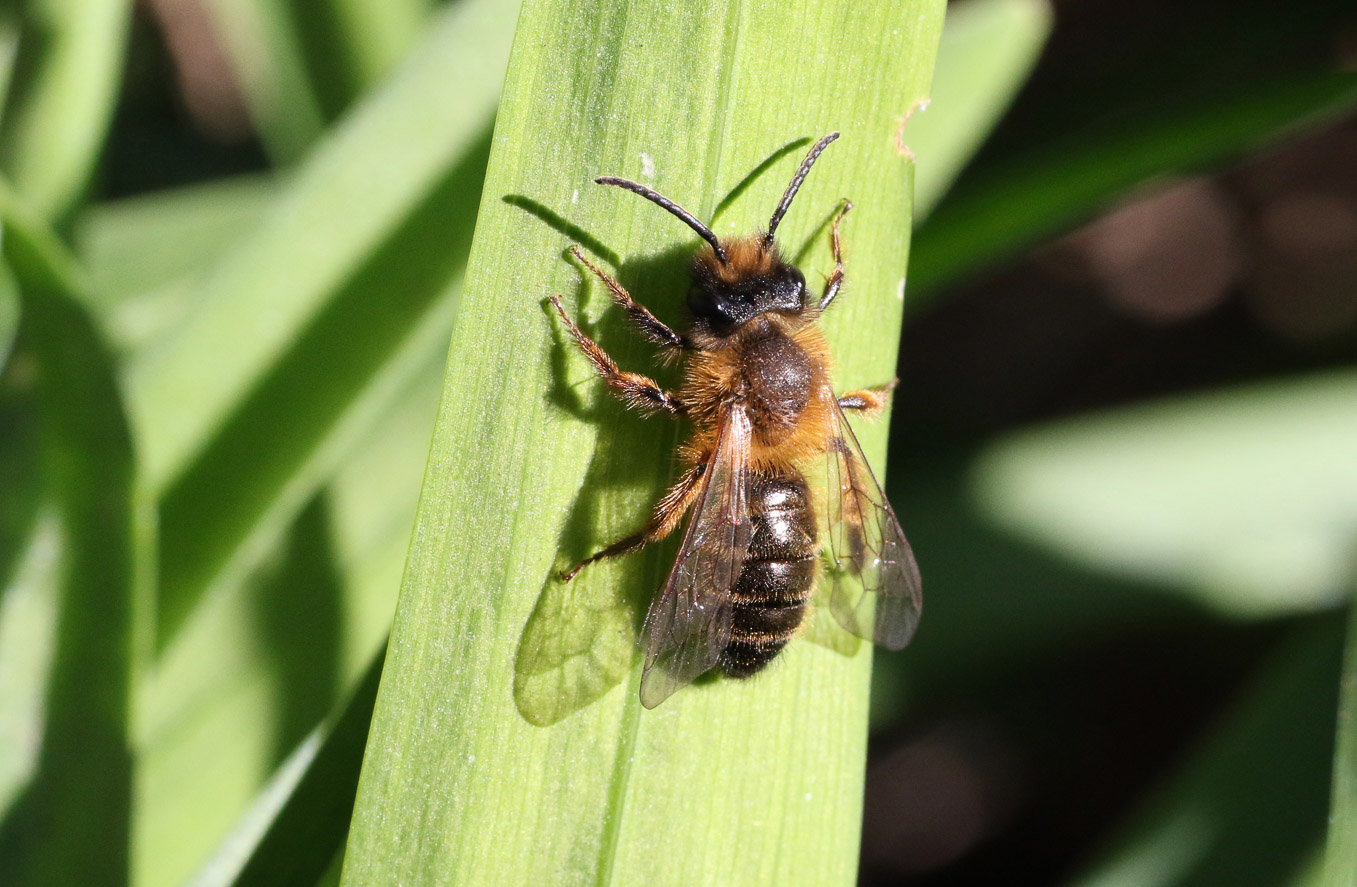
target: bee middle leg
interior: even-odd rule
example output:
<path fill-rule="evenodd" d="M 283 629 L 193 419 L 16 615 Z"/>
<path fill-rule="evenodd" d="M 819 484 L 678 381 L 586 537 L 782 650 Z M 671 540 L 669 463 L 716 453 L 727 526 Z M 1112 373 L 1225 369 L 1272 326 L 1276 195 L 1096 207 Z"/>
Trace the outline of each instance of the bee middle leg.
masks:
<path fill-rule="evenodd" d="M 605 351 L 584 333 L 566 314 L 558 296 L 551 296 L 550 300 L 581 350 L 593 365 L 599 375 L 626 405 L 648 415 L 663 410 L 677 416 L 686 414 L 686 406 L 675 397 L 661 388 L 654 380 L 639 374 L 622 371 Z"/>
<path fill-rule="evenodd" d="M 893 379 L 890 383 L 866 389 L 858 389 L 849 391 L 838 398 L 838 404 L 841 409 L 856 411 L 868 418 L 874 418 L 880 414 L 889 399 L 891 393 L 898 384 L 899 379 Z"/>
<path fill-rule="evenodd" d="M 840 226 L 845 216 L 853 207 L 851 201 L 844 200 L 843 205 L 832 221 L 831 234 L 832 253 L 835 265 L 833 271 L 827 280 L 824 292 L 819 303 L 819 310 L 824 311 L 838 294 L 844 279 L 844 267 L 842 259 L 842 249 L 840 233 Z"/>
<path fill-rule="evenodd" d="M 667 349 L 681 350 L 690 348 L 691 344 L 686 338 L 677 333 L 654 316 L 648 309 L 636 302 L 619 282 L 586 258 L 578 247 L 572 245 L 569 249 L 570 253 L 583 265 L 601 280 L 611 293 L 615 303 L 626 311 L 631 321 L 637 326 L 644 337 L 650 341 Z"/>
<path fill-rule="evenodd" d="M 652 517 L 642 531 L 612 543 L 560 575 L 562 580 L 569 583 L 586 565 L 602 559 L 621 556 L 667 537 L 673 531 L 690 507 L 701 489 L 700 481 L 705 472 L 705 462 L 701 462 L 688 470 L 657 504 Z"/>

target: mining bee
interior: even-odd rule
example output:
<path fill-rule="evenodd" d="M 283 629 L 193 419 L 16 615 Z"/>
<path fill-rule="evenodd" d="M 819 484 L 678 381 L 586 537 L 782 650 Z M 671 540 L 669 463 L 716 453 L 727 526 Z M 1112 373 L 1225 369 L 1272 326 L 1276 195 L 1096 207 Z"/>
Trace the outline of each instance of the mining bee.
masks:
<path fill-rule="evenodd" d="M 566 315 L 558 296 L 550 299 L 574 340 L 600 376 L 626 405 L 644 414 L 665 413 L 692 422 L 692 436 L 679 452 L 683 472 L 640 532 L 615 542 L 561 575 L 568 582 L 592 561 L 626 554 L 667 537 L 692 510 L 669 578 L 651 604 L 644 625 L 645 662 L 640 694 L 644 707 L 653 708 L 681 687 L 714 667 L 736 679 L 751 676 L 766 667 L 800 628 L 821 569 L 820 520 L 827 529 L 831 611 L 845 630 L 891 649 L 904 648 L 916 630 L 921 608 L 920 576 L 912 550 L 844 415 L 846 411 L 879 414 L 894 383 L 835 396 L 831 387 L 829 347 L 817 322 L 839 293 L 845 277 L 839 229 L 852 203 L 845 201 L 830 225 L 834 268 L 818 298 L 809 293 L 803 275 L 781 255 L 774 233 L 815 161 L 839 133 L 822 137 L 806 155 L 763 232 L 722 240 L 687 210 L 642 184 L 611 176 L 595 181 L 633 191 L 677 217 L 707 242 L 693 260 L 687 304 L 692 316 L 685 334 L 676 332 L 635 301 L 619 283 L 572 246 L 571 253 L 600 280 L 643 335 L 670 356 L 685 357 L 684 380 L 675 394 L 645 376 L 623 370 Z M 805 471 L 819 470 L 825 478 L 820 519 Z"/>

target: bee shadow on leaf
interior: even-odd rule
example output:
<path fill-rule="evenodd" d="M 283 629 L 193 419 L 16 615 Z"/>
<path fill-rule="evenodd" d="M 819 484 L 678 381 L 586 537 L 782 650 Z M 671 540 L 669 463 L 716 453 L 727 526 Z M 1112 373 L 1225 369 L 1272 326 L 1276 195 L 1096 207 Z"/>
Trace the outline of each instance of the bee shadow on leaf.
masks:
<path fill-rule="evenodd" d="M 674 455 L 685 429 L 667 415 L 644 417 L 623 407 L 591 369 L 549 304 L 543 303 L 552 343 L 553 384 L 544 395 L 549 405 L 596 425 L 600 432 L 588 468 L 558 540 L 558 556 L 521 635 L 515 666 L 515 701 L 522 716 L 535 725 L 550 726 L 595 701 L 627 678 L 637 661 L 639 635 L 650 599 L 661 584 L 677 543 L 672 539 L 620 558 L 595 562 L 567 583 L 559 575 L 608 543 L 642 528 L 658 498 L 677 475 Z M 561 300 L 569 316 L 623 368 L 653 376 L 662 386 L 672 389 L 681 379 L 677 370 L 660 362 L 655 347 L 642 338 L 612 301 L 605 286 L 569 255 L 562 255 L 581 275 L 575 297 Z M 686 312 L 682 306 L 693 247 L 686 245 L 630 260 L 618 267 L 605 260 L 611 253 L 584 236 L 576 238 L 592 260 L 600 261 L 633 296 L 671 325 L 681 325 Z"/>

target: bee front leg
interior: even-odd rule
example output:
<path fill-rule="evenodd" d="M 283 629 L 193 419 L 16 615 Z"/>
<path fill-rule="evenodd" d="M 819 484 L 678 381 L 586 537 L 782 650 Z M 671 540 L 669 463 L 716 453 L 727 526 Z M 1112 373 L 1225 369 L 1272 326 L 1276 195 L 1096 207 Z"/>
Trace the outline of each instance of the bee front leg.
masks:
<path fill-rule="evenodd" d="M 667 537 L 675 528 L 692 505 L 701 488 L 700 481 L 705 472 L 706 462 L 701 462 L 688 470 L 657 504 L 653 514 L 644 530 L 613 543 L 561 574 L 562 581 L 569 582 L 587 565 L 601 559 L 621 556 Z"/>
<path fill-rule="evenodd" d="M 831 236 L 832 253 L 835 265 L 834 269 L 826 282 L 825 290 L 819 303 L 819 310 L 824 311 L 836 297 L 841 287 L 844 277 L 844 267 L 842 259 L 842 249 L 840 233 L 840 226 L 843 219 L 853 206 L 851 201 L 845 199 L 842 207 L 832 221 Z"/>
<path fill-rule="evenodd" d="M 566 315 L 558 296 L 551 296 L 550 300 L 581 350 L 593 365 L 600 376 L 626 405 L 648 415 L 663 410 L 677 416 L 686 414 L 686 406 L 671 394 L 665 391 L 653 380 L 643 375 L 621 371 L 613 360 Z"/>
<path fill-rule="evenodd" d="M 624 310 L 646 339 L 667 349 L 684 350 L 692 347 L 688 340 L 671 329 L 652 314 L 648 309 L 636 302 L 619 282 L 588 260 L 578 247 L 572 245 L 569 249 L 570 253 L 583 265 L 601 280 L 611 293 L 615 303 Z"/>
<path fill-rule="evenodd" d="M 889 399 L 891 393 L 898 384 L 898 378 L 886 384 L 867 389 L 858 389 L 847 392 L 838 398 L 838 404 L 841 409 L 859 412 L 868 418 L 874 418 L 880 414 Z"/>

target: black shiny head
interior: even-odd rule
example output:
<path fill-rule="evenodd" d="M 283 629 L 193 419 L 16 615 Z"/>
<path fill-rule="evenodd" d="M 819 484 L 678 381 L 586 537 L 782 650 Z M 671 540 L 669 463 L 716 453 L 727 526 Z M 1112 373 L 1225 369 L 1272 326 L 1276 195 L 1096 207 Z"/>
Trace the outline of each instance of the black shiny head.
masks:
<path fill-rule="evenodd" d="M 741 250 L 736 246 L 733 267 L 699 260 L 694 264 L 694 279 L 687 298 L 688 307 L 695 320 L 717 335 L 725 335 L 752 319 L 767 312 L 800 313 L 807 305 L 808 296 L 804 277 L 798 269 L 780 259 L 775 253 L 754 267 L 740 267 Z"/>

